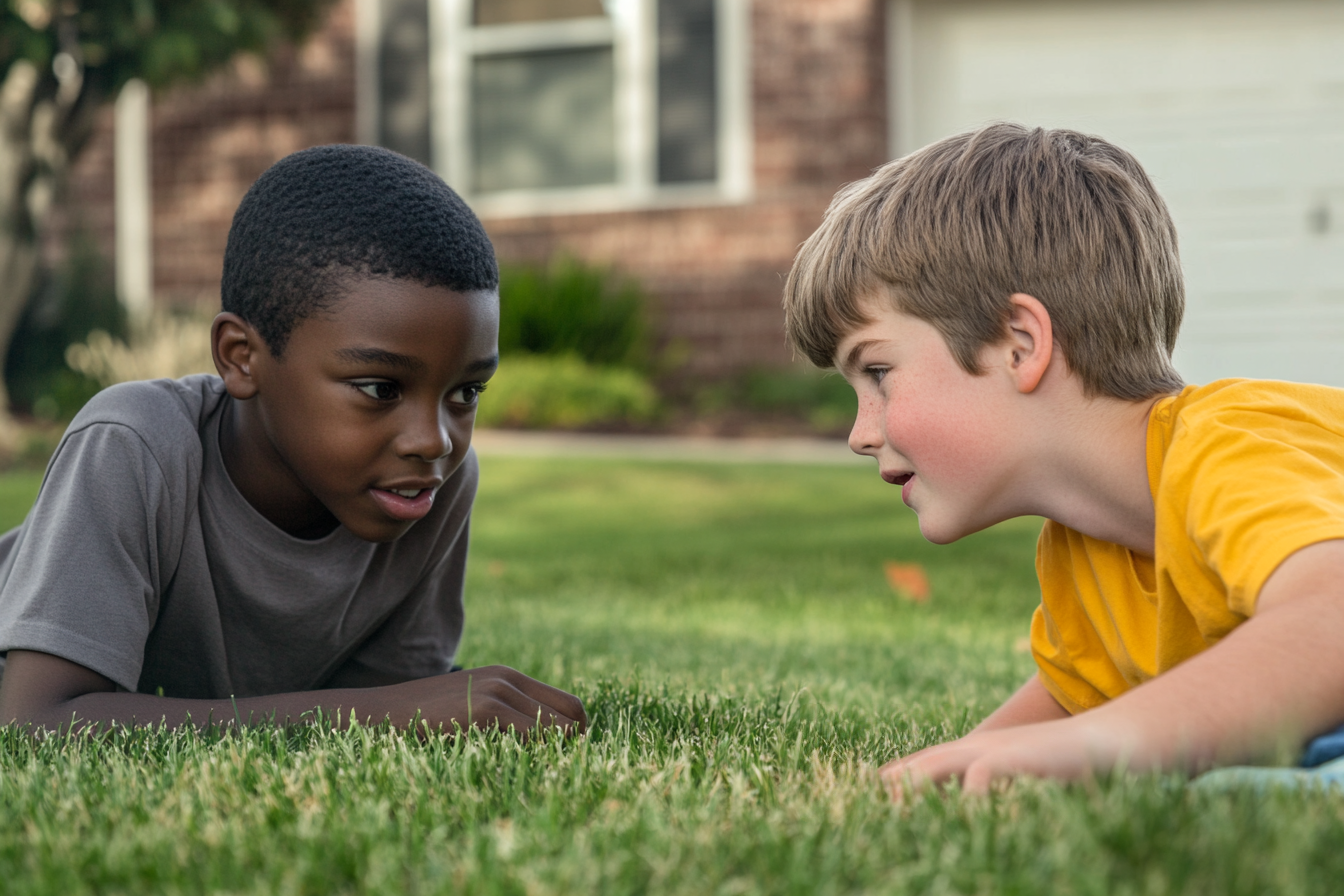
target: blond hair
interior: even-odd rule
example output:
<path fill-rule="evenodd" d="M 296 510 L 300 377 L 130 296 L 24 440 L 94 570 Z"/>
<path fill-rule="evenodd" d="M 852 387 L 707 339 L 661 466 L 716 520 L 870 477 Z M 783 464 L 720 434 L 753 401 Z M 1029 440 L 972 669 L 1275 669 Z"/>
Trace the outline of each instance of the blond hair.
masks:
<path fill-rule="evenodd" d="M 1004 339 L 1014 292 L 1038 298 L 1050 313 L 1055 341 L 1086 393 L 1135 400 L 1178 391 L 1183 384 L 1170 359 L 1183 314 L 1184 294 L 1175 229 L 1165 205 L 1135 157 L 1102 139 L 1068 130 L 1048 130 L 1003 122 L 938 141 L 839 191 L 818 229 L 800 248 L 784 288 L 786 331 L 791 344 L 820 367 L 831 366 L 843 336 L 868 322 L 864 304 L 876 297 L 938 328 L 961 367 L 978 375 L 981 349 Z"/>

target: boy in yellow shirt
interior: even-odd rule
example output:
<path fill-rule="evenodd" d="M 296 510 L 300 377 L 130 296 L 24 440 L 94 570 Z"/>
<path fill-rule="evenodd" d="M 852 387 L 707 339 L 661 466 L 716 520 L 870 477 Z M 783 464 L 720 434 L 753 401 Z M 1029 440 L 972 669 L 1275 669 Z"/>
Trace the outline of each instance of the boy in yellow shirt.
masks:
<path fill-rule="evenodd" d="M 967 736 L 891 761 L 881 775 L 896 799 L 908 786 L 955 779 L 974 792 L 1017 774 L 1074 779 L 1113 769 L 1198 771 L 1217 765 L 1266 760 L 1285 744 L 1310 744 L 1309 761 L 1330 760 L 1344 721 L 1344 390 L 1272 381 L 1231 380 L 1186 387 L 1170 361 L 1185 302 L 1175 231 L 1166 207 L 1135 158 L 1110 143 L 1075 132 L 998 124 L 931 145 L 840 191 L 820 227 L 801 248 L 785 287 L 789 341 L 819 366 L 836 366 L 857 391 L 860 409 L 849 441 L 853 451 L 876 458 L 884 481 L 898 486 L 929 541 L 945 544 L 1014 516 L 1044 516 L 1036 561 L 1043 596 L 1030 633 L 1038 673 Z"/>

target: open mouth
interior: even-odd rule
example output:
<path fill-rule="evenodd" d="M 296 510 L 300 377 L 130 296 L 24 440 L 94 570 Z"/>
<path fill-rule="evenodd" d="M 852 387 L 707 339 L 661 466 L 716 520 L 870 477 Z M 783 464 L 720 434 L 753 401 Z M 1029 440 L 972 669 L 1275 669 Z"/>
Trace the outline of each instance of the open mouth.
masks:
<path fill-rule="evenodd" d="M 915 473 L 909 472 L 900 473 L 893 471 L 884 471 L 881 475 L 885 482 L 898 486 L 901 490 L 901 495 L 903 502 L 909 506 L 911 498 L 911 484 L 915 477 Z"/>
<path fill-rule="evenodd" d="M 374 487 L 368 491 L 379 506 L 388 516 L 400 521 L 412 521 L 420 519 L 429 513 L 434 499 L 434 490 L 430 488 L 412 489 L 387 489 Z"/>

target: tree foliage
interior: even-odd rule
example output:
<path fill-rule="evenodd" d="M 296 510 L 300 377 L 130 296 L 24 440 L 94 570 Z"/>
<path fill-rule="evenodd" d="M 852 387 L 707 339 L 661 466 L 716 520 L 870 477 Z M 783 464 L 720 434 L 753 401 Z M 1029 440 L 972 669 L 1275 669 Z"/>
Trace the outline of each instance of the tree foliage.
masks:
<path fill-rule="evenodd" d="M 14 61 L 24 59 L 59 83 L 62 74 L 55 62 L 59 54 L 67 52 L 82 69 L 83 87 L 107 97 L 133 78 L 141 78 L 157 89 L 201 79 L 241 52 L 262 52 L 278 40 L 299 41 L 319 23 L 333 0 L 10 0 L 0 16 L 0 70 L 7 70 Z"/>

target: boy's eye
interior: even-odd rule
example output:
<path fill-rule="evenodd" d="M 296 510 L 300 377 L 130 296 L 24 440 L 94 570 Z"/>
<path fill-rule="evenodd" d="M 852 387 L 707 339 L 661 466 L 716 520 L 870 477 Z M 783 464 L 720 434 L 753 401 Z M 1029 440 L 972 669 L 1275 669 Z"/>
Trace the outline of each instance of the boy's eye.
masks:
<path fill-rule="evenodd" d="M 456 404 L 470 406 L 474 406 L 478 401 L 480 395 L 486 388 L 485 384 L 481 383 L 475 383 L 460 387 L 449 396 L 449 400 Z"/>
<path fill-rule="evenodd" d="M 388 402 L 393 401 L 400 397 L 400 390 L 394 383 L 387 381 L 370 381 L 353 383 L 354 388 L 371 398 L 381 402 Z"/>
<path fill-rule="evenodd" d="M 880 384 L 889 370 L 887 368 L 879 367 L 867 367 L 865 372 L 874 382 Z"/>

